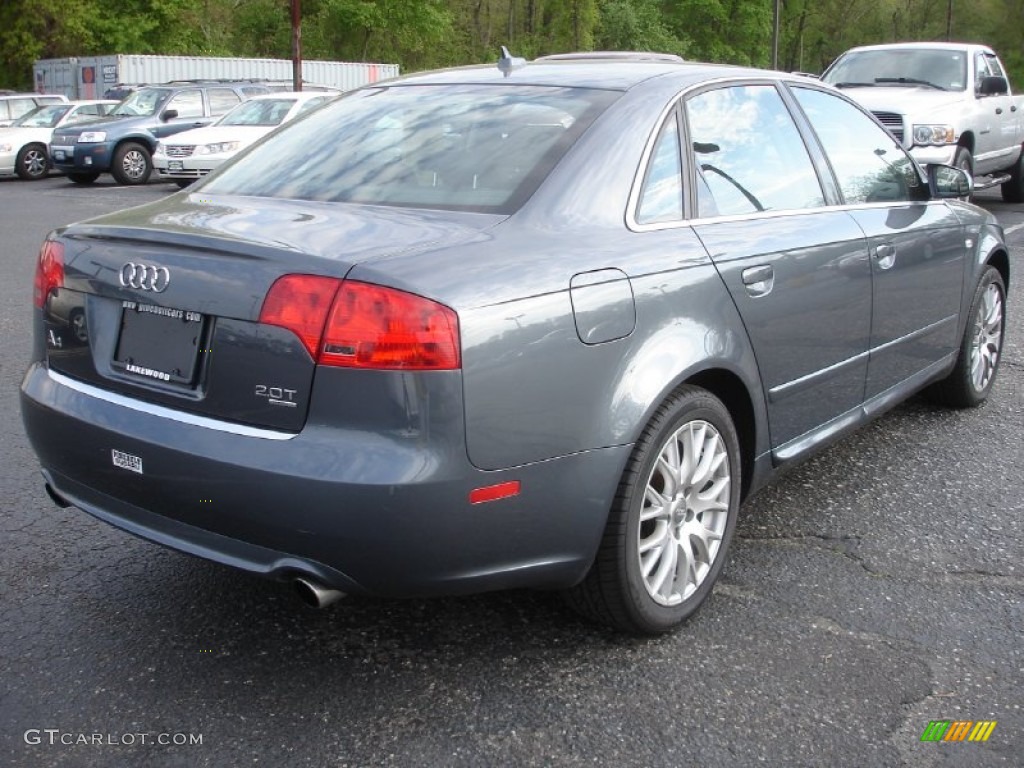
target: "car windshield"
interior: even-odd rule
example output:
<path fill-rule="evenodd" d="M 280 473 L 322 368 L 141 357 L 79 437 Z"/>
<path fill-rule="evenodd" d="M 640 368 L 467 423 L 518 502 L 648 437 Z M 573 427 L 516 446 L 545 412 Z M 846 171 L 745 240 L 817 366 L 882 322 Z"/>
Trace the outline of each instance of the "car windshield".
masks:
<path fill-rule="evenodd" d="M 530 86 L 435 86 L 423 85 L 363 89 L 312 112 L 287 130 L 272 136 L 205 185 L 204 192 L 411 207 L 503 213 L 512 213 L 532 194 L 575 140 L 619 94 L 603 90 Z"/>
<path fill-rule="evenodd" d="M 890 49 L 855 51 L 844 55 L 823 77 L 824 82 L 841 87 L 874 86 L 923 86 L 943 90 L 965 90 L 967 79 L 967 57 L 965 51 L 942 49 L 921 48 L 917 49 Z"/>
<path fill-rule="evenodd" d="M 222 126 L 275 126 L 280 124 L 297 100 L 293 98 L 282 98 L 280 99 L 262 99 L 250 100 L 242 103 L 223 116 L 216 124 Z"/>
<path fill-rule="evenodd" d="M 70 109 L 70 105 L 64 104 L 50 105 L 39 107 L 15 121 L 12 125 L 17 127 L 54 128 L 59 121 Z"/>
<path fill-rule="evenodd" d="M 146 88 L 132 93 L 111 112 L 109 116 L 153 116 L 170 95 L 170 91 L 165 89 L 156 89 Z"/>

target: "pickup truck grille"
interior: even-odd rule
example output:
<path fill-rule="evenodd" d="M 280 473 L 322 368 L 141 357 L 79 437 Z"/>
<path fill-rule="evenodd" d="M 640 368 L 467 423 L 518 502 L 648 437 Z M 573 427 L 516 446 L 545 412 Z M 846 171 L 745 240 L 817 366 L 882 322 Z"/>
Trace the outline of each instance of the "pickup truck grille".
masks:
<path fill-rule="evenodd" d="M 180 158 L 189 157 L 192 155 L 195 149 L 195 145 L 167 145 L 165 148 L 165 152 L 168 157 Z"/>
<path fill-rule="evenodd" d="M 873 112 L 874 116 L 881 122 L 902 145 L 904 132 L 903 127 L 903 118 L 900 114 L 888 112 Z"/>

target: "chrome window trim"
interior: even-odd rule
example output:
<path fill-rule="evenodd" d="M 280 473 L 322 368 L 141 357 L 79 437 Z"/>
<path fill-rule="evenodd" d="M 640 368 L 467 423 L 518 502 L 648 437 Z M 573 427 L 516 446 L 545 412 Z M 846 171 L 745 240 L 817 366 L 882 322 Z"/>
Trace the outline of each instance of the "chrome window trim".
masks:
<path fill-rule="evenodd" d="M 907 206 L 928 205 L 946 205 L 945 200 L 929 200 L 865 203 L 834 205 L 825 205 L 811 208 L 797 209 L 773 210 L 744 214 L 688 219 L 676 222 L 662 222 L 643 225 L 635 224 L 630 230 L 641 232 L 702 226 L 714 224 L 795 216 L 800 215 L 811 215 L 859 210 L 888 209 L 899 203 Z"/>
<path fill-rule="evenodd" d="M 163 406 L 147 403 L 101 389 L 70 378 L 52 370 L 47 370 L 48 377 L 55 383 L 82 394 L 123 408 L 188 425 L 241 436 L 280 441 L 293 439 L 296 434 L 232 423 L 198 415 L 182 412 Z"/>

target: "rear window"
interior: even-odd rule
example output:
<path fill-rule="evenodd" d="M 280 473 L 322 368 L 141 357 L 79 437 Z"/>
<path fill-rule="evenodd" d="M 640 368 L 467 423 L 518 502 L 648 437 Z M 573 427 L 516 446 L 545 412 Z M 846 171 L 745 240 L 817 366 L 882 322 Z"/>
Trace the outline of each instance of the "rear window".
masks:
<path fill-rule="evenodd" d="M 328 105 L 269 138 L 204 185 L 204 191 L 213 193 L 501 213 L 514 212 L 535 190 L 575 140 L 619 94 L 601 90 L 526 86 L 394 86 L 361 90 Z"/>

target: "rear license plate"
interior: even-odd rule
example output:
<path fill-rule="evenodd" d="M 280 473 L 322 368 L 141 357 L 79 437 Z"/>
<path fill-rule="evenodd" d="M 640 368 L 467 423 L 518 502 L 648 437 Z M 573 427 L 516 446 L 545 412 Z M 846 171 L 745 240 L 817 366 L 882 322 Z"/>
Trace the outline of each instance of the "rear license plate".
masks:
<path fill-rule="evenodd" d="M 183 162 L 179 160 L 180 161 L 168 161 L 168 170 L 173 171 L 183 171 Z"/>
<path fill-rule="evenodd" d="M 113 365 L 129 374 L 169 383 L 192 384 L 195 376 L 204 327 L 204 318 L 200 313 L 127 301 L 123 303 L 120 332 Z"/>
<path fill-rule="evenodd" d="M 141 458 L 112 448 L 112 462 L 114 466 L 141 474 L 143 474 L 142 462 Z"/>

